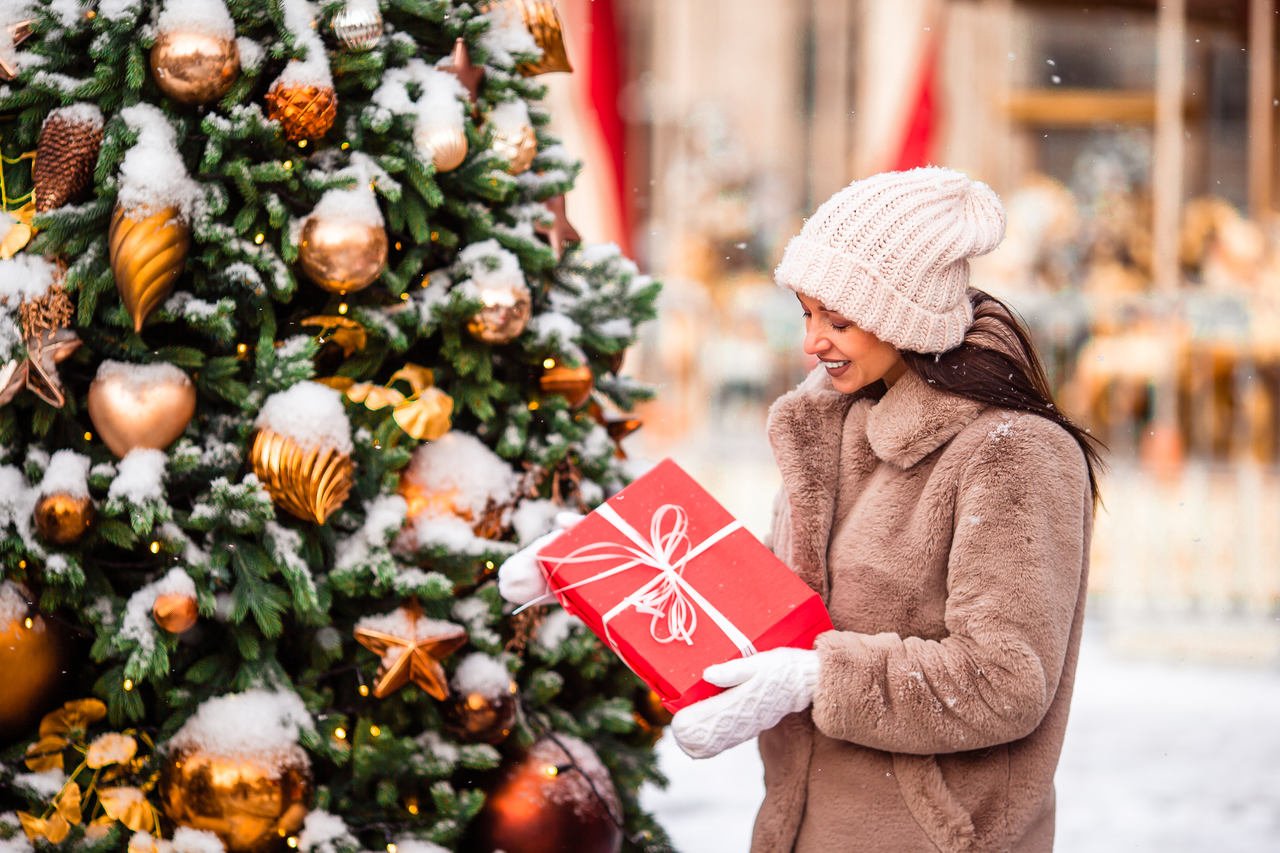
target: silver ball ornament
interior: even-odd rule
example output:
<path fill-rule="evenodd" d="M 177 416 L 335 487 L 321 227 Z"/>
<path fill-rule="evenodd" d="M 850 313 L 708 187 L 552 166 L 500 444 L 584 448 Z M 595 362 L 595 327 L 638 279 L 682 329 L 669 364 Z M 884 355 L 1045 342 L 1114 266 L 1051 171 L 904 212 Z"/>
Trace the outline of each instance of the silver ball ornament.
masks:
<path fill-rule="evenodd" d="M 338 39 L 348 50 L 361 52 L 370 50 L 378 43 L 383 31 L 383 20 L 375 2 L 364 0 L 364 2 L 348 2 L 338 14 L 333 18 L 331 26 Z"/>

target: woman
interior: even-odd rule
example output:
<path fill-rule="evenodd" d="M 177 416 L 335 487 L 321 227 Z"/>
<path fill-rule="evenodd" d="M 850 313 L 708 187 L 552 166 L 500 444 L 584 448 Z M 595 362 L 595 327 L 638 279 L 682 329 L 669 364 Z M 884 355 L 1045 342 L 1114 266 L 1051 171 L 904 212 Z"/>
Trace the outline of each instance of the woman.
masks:
<path fill-rule="evenodd" d="M 998 300 L 968 288 L 968 259 L 993 250 L 1004 235 L 1004 209 L 991 189 L 953 170 L 925 168 L 857 180 L 824 203 L 788 246 L 776 273 L 779 284 L 794 291 L 806 319 L 804 349 L 821 363 L 798 389 L 780 398 L 770 411 L 769 436 L 783 479 L 771 536 L 776 554 L 825 598 L 835 629 L 820 636 L 812 649 L 776 649 L 708 668 L 705 678 L 728 689 L 677 713 L 671 730 L 685 752 L 702 758 L 759 735 L 767 793 L 754 828 L 752 851 L 1049 851 L 1054 827 L 1053 777 L 1063 738 L 1081 630 L 1098 457 L 1087 436 L 1055 408 L 1039 360 L 1024 332 Z"/>

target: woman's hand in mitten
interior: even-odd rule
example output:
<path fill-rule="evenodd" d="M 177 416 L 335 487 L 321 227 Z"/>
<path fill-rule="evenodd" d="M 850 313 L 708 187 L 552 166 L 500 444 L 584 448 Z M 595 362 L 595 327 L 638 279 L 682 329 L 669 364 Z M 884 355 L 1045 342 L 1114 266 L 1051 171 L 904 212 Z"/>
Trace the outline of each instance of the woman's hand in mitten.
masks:
<path fill-rule="evenodd" d="M 565 510 L 555 516 L 555 529 L 537 539 L 508 558 L 498 569 L 498 584 L 500 595 L 509 602 L 520 605 L 551 595 L 544 575 L 537 562 L 536 554 L 583 518 L 582 514 Z"/>
<path fill-rule="evenodd" d="M 817 651 L 793 648 L 779 648 L 707 667 L 703 676 L 706 681 L 728 690 L 694 704 L 675 713 L 671 726 L 676 742 L 684 752 L 694 758 L 710 757 L 757 736 L 761 732 L 773 727 L 786 715 L 800 711 L 811 705 L 818 680 L 819 660 Z"/>

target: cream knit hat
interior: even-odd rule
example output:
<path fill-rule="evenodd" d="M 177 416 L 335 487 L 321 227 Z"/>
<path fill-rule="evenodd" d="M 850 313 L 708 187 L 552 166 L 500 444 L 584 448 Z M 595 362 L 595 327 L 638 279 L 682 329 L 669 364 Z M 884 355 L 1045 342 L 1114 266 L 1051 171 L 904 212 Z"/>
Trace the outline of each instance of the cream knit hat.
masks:
<path fill-rule="evenodd" d="M 972 309 L 966 294 L 969 275 L 968 259 L 992 251 L 1004 237 L 1005 209 L 992 189 L 960 172 L 938 167 L 924 167 L 902 172 L 888 172 L 855 181 L 824 202 L 789 243 L 775 274 L 778 284 L 820 301 L 823 306 L 898 348 L 918 352 L 944 352 L 959 345 L 972 321 Z"/>

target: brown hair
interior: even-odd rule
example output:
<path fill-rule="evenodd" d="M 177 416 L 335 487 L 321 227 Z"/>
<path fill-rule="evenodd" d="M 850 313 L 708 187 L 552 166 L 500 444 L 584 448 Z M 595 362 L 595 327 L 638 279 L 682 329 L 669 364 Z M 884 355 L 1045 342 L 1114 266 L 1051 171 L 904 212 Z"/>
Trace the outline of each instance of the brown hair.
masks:
<path fill-rule="evenodd" d="M 936 389 L 988 405 L 1032 413 L 1052 420 L 1068 432 L 1080 447 L 1086 462 L 1094 504 L 1099 504 L 1097 474 L 1105 467 L 1100 451 L 1106 446 L 1075 423 L 1056 406 L 1045 370 L 1025 326 L 1012 309 L 997 298 L 980 290 L 969 288 L 968 296 L 973 308 L 974 320 L 960 345 L 944 353 L 930 354 L 900 351 L 908 368 Z"/>

